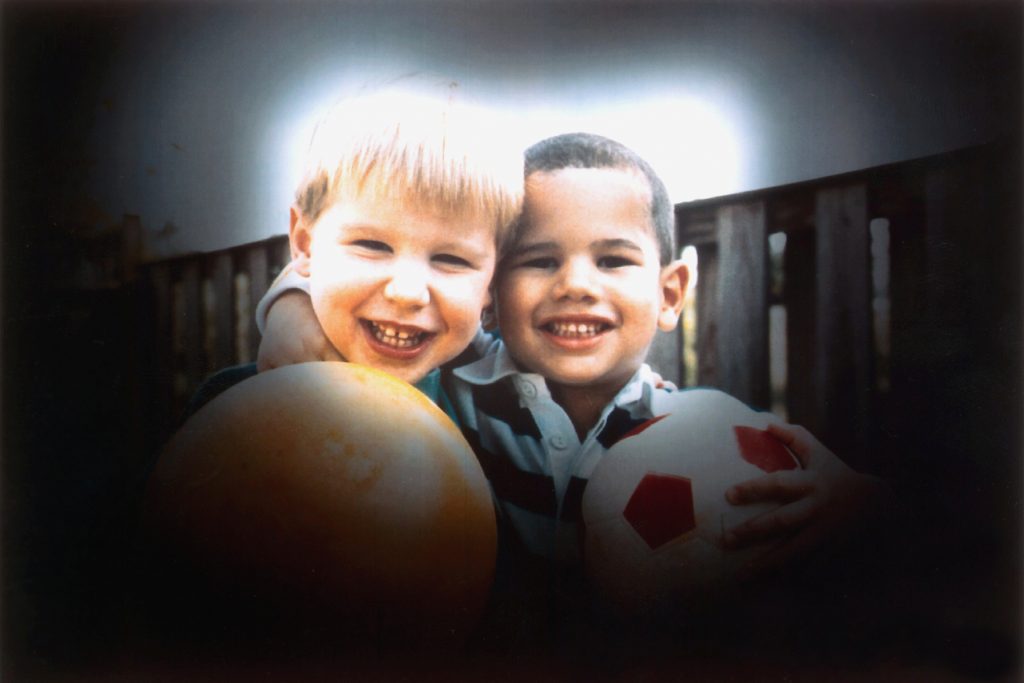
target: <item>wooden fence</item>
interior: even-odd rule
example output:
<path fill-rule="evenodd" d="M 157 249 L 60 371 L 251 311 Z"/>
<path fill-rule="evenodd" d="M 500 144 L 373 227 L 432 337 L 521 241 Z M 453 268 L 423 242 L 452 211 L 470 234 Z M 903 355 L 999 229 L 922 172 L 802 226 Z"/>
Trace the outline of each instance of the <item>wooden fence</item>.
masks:
<path fill-rule="evenodd" d="M 758 408 L 773 409 L 802 424 L 861 467 L 873 468 L 896 446 L 884 443 L 893 430 L 926 428 L 959 410 L 958 388 L 974 374 L 989 376 L 996 360 L 1014 363 L 1020 330 L 997 330 L 998 326 L 1017 319 L 1019 240 L 1006 178 L 1017 177 L 999 152 L 988 146 L 786 186 L 677 205 L 676 214 L 680 246 L 692 246 L 697 251 L 696 338 L 661 334 L 650 356 L 653 366 L 681 385 L 689 375 L 700 385 L 719 387 Z M 289 255 L 285 236 L 213 253 L 185 256 L 139 267 L 152 312 L 149 402 L 158 434 L 166 435 L 201 379 L 218 368 L 255 359 L 258 337 L 253 320 L 254 306 Z M 695 368 L 684 368 L 684 346 L 692 346 Z"/>
<path fill-rule="evenodd" d="M 1007 411 L 978 382 L 991 381 L 990 392 L 1005 390 L 1014 406 L 1019 377 L 1020 335 L 1020 237 L 1017 157 L 993 145 L 760 191 L 681 204 L 675 207 L 680 244 L 696 248 L 699 279 L 696 288 L 696 384 L 719 387 L 759 408 L 781 411 L 790 421 L 803 424 L 855 464 L 868 469 L 884 469 L 907 432 L 937 435 L 930 438 L 967 443 L 948 433 L 950 420 L 968 433 L 991 425 L 1000 450 L 1016 448 L 1016 430 L 1004 428 L 1020 419 L 1010 413 L 998 424 L 985 411 Z M 661 339 L 656 355 L 669 376 L 680 363 L 684 338 Z"/>
<path fill-rule="evenodd" d="M 150 301 L 152 335 L 150 360 L 154 381 L 148 396 L 154 414 L 152 420 L 159 434 L 166 436 L 180 417 L 189 398 L 204 378 L 218 369 L 255 360 L 259 342 L 254 316 L 256 306 L 270 284 L 290 257 L 287 236 L 283 235 L 215 252 L 183 256 L 141 266 L 144 289 Z"/>

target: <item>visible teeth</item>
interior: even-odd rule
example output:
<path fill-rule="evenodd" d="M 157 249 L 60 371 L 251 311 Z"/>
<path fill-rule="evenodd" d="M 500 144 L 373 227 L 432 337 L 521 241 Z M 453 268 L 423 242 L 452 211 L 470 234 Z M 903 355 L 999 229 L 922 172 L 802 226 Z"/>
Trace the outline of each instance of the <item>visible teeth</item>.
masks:
<path fill-rule="evenodd" d="M 396 327 L 381 325 L 370 321 L 370 327 L 375 339 L 382 343 L 395 348 L 409 348 L 418 345 L 427 334 L 424 332 L 411 332 L 403 330 L 399 331 Z"/>
<path fill-rule="evenodd" d="M 577 337 L 586 337 L 595 335 L 604 330 L 604 324 L 598 323 L 562 323 L 557 322 L 547 325 L 551 332 L 558 336 Z"/>

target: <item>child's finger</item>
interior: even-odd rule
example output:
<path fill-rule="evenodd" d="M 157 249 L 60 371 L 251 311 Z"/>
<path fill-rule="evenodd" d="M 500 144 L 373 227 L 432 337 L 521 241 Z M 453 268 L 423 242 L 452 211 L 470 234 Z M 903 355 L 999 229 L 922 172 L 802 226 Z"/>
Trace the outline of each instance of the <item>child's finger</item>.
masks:
<path fill-rule="evenodd" d="M 772 422 L 767 426 L 767 431 L 789 448 L 798 459 L 803 467 L 808 467 L 810 456 L 816 441 L 809 431 L 801 426 L 778 422 Z"/>
<path fill-rule="evenodd" d="M 765 513 L 727 530 L 723 539 L 726 546 L 732 548 L 767 540 L 792 533 L 807 526 L 815 514 L 815 505 L 813 501 L 805 498 L 772 511 Z"/>
<path fill-rule="evenodd" d="M 737 505 L 768 501 L 788 502 L 808 494 L 813 489 L 813 478 L 803 471 L 779 471 L 733 485 L 726 492 L 726 500 L 732 504 Z"/>

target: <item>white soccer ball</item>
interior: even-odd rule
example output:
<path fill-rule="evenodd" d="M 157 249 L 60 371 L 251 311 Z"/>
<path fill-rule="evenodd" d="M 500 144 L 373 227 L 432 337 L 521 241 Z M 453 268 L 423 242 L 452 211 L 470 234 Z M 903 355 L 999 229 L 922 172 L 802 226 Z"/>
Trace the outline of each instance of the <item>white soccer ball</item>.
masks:
<path fill-rule="evenodd" d="M 731 485 L 779 470 L 800 468 L 799 462 L 783 444 L 765 430 L 772 417 L 755 411 L 724 393 L 712 390 L 689 390 L 673 396 L 672 411 L 652 419 L 628 433 L 613 446 L 592 473 L 581 504 L 585 531 L 585 568 L 591 582 L 601 596 L 617 608 L 629 614 L 651 614 L 673 606 L 707 600 L 732 583 L 742 566 L 774 547 L 774 542 L 728 550 L 723 547 L 723 533 L 737 524 L 778 507 L 774 502 L 732 506 L 724 496 Z"/>

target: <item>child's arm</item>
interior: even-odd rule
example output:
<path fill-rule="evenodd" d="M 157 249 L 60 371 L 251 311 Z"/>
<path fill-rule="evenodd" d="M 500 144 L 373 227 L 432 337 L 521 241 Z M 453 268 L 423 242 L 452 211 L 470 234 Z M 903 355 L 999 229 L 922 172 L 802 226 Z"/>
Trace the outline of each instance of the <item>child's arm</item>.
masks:
<path fill-rule="evenodd" d="M 257 324 L 263 336 L 258 350 L 257 367 L 260 372 L 281 366 L 310 361 L 339 361 L 344 360 L 326 337 L 312 307 L 308 291 L 308 280 L 300 276 L 286 266 L 259 303 L 256 314 Z"/>
<path fill-rule="evenodd" d="M 741 504 L 769 501 L 781 502 L 781 507 L 740 524 L 727 532 L 726 543 L 731 547 L 739 547 L 781 536 L 791 536 L 788 540 L 750 566 L 747 573 L 753 575 L 779 568 L 808 553 L 834 537 L 847 534 L 874 514 L 880 514 L 891 502 L 891 493 L 886 483 L 879 478 L 857 472 L 848 466 L 804 428 L 774 422 L 768 427 L 768 431 L 785 443 L 801 462 L 803 469 L 779 471 L 735 485 L 725 494 L 730 503 Z"/>

